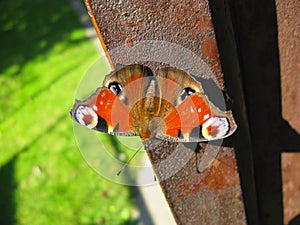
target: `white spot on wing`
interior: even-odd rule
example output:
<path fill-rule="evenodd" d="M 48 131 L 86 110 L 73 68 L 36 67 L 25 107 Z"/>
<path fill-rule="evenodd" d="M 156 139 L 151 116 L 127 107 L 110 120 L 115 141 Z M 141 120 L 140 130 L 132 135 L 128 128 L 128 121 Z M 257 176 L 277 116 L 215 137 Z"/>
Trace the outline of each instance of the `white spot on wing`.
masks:
<path fill-rule="evenodd" d="M 205 114 L 203 118 L 205 120 L 206 120 L 209 118 L 209 114 Z M 207 122 L 208 122 L 209 121 L 207 121 Z"/>
<path fill-rule="evenodd" d="M 80 106 L 76 109 L 75 116 L 76 119 L 81 125 L 85 126 L 90 129 L 94 128 L 97 125 L 98 121 L 98 117 L 96 113 L 88 106 Z M 86 119 L 87 118 L 89 119 Z"/>
<path fill-rule="evenodd" d="M 230 129 L 230 126 L 226 117 L 212 117 L 203 124 L 202 129 L 202 134 L 205 138 L 209 140 L 218 139 L 224 138 Z"/>

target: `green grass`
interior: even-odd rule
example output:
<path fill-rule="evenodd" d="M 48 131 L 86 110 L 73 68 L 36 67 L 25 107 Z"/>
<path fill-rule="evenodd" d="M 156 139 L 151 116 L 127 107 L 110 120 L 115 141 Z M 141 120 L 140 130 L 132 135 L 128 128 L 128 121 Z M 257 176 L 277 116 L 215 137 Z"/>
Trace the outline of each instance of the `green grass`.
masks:
<path fill-rule="evenodd" d="M 73 103 L 75 90 L 82 76 L 99 55 L 95 50 L 93 45 L 86 39 L 83 29 L 79 23 L 68 2 L 60 0 L 50 1 L 35 0 L 29 1 L 22 0 L 16 1 L 0 1 L 0 40 L 0 100 L 0 224 L 71 224 L 134 224 L 132 214 L 135 209 L 132 199 L 131 190 L 124 186 L 113 183 L 101 177 L 89 167 L 82 157 L 75 141 L 69 111 Z M 100 75 L 106 71 L 99 71 Z"/>

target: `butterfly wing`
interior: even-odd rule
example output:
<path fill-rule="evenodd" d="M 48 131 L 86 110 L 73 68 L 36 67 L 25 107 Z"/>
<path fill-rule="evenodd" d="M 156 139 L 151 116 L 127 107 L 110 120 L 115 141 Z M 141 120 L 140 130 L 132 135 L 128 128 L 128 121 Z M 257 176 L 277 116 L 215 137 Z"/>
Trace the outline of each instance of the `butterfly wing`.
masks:
<path fill-rule="evenodd" d="M 162 92 L 161 96 L 168 102 L 171 102 L 173 106 L 168 112 L 161 116 L 165 124 L 164 129 L 157 133 L 157 138 L 167 139 L 180 142 L 198 142 L 221 139 L 230 136 L 235 131 L 237 127 L 232 115 L 232 111 L 226 111 L 224 112 L 219 109 L 210 102 L 204 92 L 200 84 L 189 75 L 183 71 L 169 67 L 161 70 L 159 74 L 159 85 Z"/>
<path fill-rule="evenodd" d="M 152 74 L 149 68 L 139 65 L 129 65 L 117 70 L 106 76 L 106 77 L 103 83 L 103 87 L 97 89 L 93 94 L 83 101 L 76 100 L 74 105 L 71 111 L 71 115 L 74 121 L 88 128 L 107 133 L 128 136 L 139 135 L 139 131 L 136 122 L 136 117 L 133 115 L 132 108 L 143 95 L 150 79 L 146 78 L 153 75 Z"/>

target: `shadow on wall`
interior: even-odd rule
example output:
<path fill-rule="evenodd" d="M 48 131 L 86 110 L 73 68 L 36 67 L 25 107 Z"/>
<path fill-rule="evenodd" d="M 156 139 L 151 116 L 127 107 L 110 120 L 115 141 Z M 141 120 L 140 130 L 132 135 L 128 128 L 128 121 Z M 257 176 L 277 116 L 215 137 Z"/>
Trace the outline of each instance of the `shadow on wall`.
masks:
<path fill-rule="evenodd" d="M 289 223 L 288 225 L 296 225 L 300 224 L 300 214 L 299 214 L 293 218 Z"/>

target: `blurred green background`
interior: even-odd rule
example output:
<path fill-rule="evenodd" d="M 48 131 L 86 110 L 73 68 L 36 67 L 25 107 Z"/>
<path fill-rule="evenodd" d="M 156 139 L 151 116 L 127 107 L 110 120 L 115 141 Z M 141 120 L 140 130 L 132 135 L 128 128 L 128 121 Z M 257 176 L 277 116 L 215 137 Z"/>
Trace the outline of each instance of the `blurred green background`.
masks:
<path fill-rule="evenodd" d="M 89 167 L 82 157 L 74 139 L 72 123 L 68 113 L 73 103 L 76 88 L 82 76 L 89 67 L 100 55 L 86 37 L 83 28 L 68 1 L 62 0 L 44 1 L 46 0 L 16 0 L 0 1 L 0 41 L 1 45 L 0 54 L 0 170 L 0 224 L 73 224 L 137 224 L 134 216 L 136 212 L 132 190 L 127 187 L 110 182 L 101 177 Z"/>

